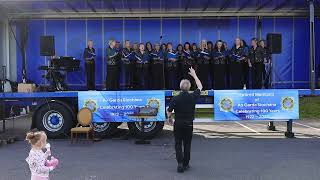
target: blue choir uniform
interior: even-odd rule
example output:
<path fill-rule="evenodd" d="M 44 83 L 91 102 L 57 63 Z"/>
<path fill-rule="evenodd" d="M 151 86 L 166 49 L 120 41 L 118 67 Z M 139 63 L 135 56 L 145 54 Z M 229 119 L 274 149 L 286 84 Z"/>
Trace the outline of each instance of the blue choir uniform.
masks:
<path fill-rule="evenodd" d="M 147 90 L 151 88 L 151 82 L 149 66 L 150 62 L 150 55 L 145 51 L 142 53 L 141 51 L 137 51 L 139 52 L 135 53 L 135 61 L 136 65 L 135 74 L 135 85 L 136 89 L 143 89 Z"/>
<path fill-rule="evenodd" d="M 164 55 L 163 51 L 160 50 L 160 51 L 153 50 L 150 54 L 150 55 L 152 62 L 151 69 L 152 85 L 152 89 L 158 90 L 166 88 L 164 86 Z"/>

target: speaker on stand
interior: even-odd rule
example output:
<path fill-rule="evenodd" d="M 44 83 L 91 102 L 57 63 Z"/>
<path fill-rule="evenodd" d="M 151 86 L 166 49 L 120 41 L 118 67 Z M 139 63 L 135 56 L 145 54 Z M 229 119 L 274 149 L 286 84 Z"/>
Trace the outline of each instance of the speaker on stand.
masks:
<path fill-rule="evenodd" d="M 47 78 L 48 77 L 52 77 L 54 82 L 55 80 L 55 73 L 51 68 L 50 70 L 51 63 L 50 65 L 51 59 L 54 55 L 55 57 L 55 41 L 54 36 L 41 36 L 40 39 L 40 56 L 48 57 L 50 58 L 46 58 L 48 68 L 47 72 L 44 76 L 45 81 Z M 42 88 L 45 89 L 47 89 L 47 87 Z M 49 88 L 49 90 L 51 86 L 53 85 L 50 85 Z"/>
<path fill-rule="evenodd" d="M 280 54 L 282 51 L 282 35 L 278 33 L 268 33 L 267 36 L 267 46 L 271 54 Z M 267 129 L 271 131 L 275 131 L 276 129 L 276 128 L 273 121 L 270 121 L 267 127 Z M 268 74 L 269 74 L 269 78 L 272 78 L 273 66 L 272 59 L 271 57 L 270 68 Z M 272 84 L 271 82 L 270 84 Z"/>
<path fill-rule="evenodd" d="M 267 36 L 267 46 L 269 49 L 271 54 L 280 54 L 282 51 L 282 35 L 278 33 L 268 33 Z"/>
<path fill-rule="evenodd" d="M 54 56 L 55 54 L 55 45 L 54 36 L 41 36 L 40 39 L 40 55 L 43 56 Z"/>
<path fill-rule="evenodd" d="M 268 33 L 267 36 L 267 47 L 269 51 L 270 54 L 280 54 L 282 51 L 282 35 L 279 33 Z M 269 75 L 272 81 L 272 76 L 271 77 L 273 70 L 273 58 L 271 58 L 270 66 L 269 71 Z M 274 75 L 278 77 L 277 74 L 274 74 Z M 272 82 L 270 84 L 272 88 Z"/>

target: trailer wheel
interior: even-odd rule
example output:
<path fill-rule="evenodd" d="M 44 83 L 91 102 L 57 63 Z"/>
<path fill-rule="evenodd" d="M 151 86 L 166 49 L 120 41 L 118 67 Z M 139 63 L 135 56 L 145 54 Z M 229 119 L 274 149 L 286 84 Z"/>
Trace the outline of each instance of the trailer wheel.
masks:
<path fill-rule="evenodd" d="M 63 103 L 54 102 L 50 102 L 48 103 L 43 105 L 34 113 L 33 118 L 34 123 L 35 121 L 36 128 L 40 130 L 45 131 L 48 137 L 51 138 L 57 138 L 69 134 L 71 128 L 75 126 L 74 118 L 74 114 L 70 107 L 67 105 Z"/>
<path fill-rule="evenodd" d="M 162 130 L 164 126 L 164 122 L 160 121 L 154 121 L 150 122 L 145 122 L 144 128 L 144 132 L 142 132 L 142 127 L 141 122 L 134 122 L 128 123 L 128 127 L 130 131 L 131 134 L 138 138 L 141 138 L 150 139 L 156 136 Z"/>
<path fill-rule="evenodd" d="M 115 122 L 107 122 L 105 123 L 93 123 L 94 131 L 94 136 L 100 138 L 110 137 L 111 136 L 116 133 L 117 129 L 118 126 L 122 124 L 121 123 Z"/>

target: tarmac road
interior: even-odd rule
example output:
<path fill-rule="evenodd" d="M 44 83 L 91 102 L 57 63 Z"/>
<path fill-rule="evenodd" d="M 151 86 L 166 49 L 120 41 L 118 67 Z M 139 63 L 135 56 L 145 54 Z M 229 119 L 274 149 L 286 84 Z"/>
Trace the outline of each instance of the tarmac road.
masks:
<path fill-rule="evenodd" d="M 201 124 L 194 127 L 194 135 L 192 147 L 191 166 L 190 170 L 182 174 L 177 174 L 172 131 L 172 127 L 166 126 L 164 131 L 156 138 L 152 140 L 151 145 L 135 145 L 133 140 L 105 139 L 99 142 L 91 143 L 83 141 L 72 145 L 68 139 L 56 140 L 50 140 L 53 153 L 60 161 L 60 167 L 51 173 L 51 180 L 176 180 L 274 180 L 320 180 L 320 145 L 319 141 L 320 133 L 320 123 L 316 121 L 295 121 L 293 129 L 297 138 L 289 139 L 284 138 L 285 122 L 276 123 L 277 132 L 266 131 L 266 122 L 234 122 L 216 123 L 209 125 Z M 19 180 L 30 179 L 30 173 L 25 159 L 29 150 L 29 145 L 23 141 L 18 142 L 0 147 L 0 180 Z"/>

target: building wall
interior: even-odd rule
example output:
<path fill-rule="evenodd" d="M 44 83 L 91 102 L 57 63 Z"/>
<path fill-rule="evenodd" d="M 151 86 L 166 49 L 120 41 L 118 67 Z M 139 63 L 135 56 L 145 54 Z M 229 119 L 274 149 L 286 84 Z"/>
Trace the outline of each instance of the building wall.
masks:
<path fill-rule="evenodd" d="M 177 18 L 166 18 L 148 19 L 144 18 L 130 19 L 121 18 L 119 19 L 108 19 L 104 18 L 96 19 L 43 19 L 31 20 L 29 23 L 29 33 L 27 51 L 27 78 L 37 83 L 42 84 L 46 83 L 41 77 L 44 72 L 38 70 L 38 66 L 47 64 L 47 59 L 40 56 L 39 49 L 40 35 L 55 35 L 56 56 L 72 56 L 82 60 L 80 72 L 72 72 L 67 75 L 67 83 L 75 87 L 85 87 L 85 77 L 84 64 L 82 58 L 83 49 L 86 47 L 86 42 L 90 39 L 94 41 L 94 45 L 97 53 L 96 64 L 96 84 L 101 86 L 104 82 L 106 73 L 105 51 L 108 39 L 114 38 L 118 41 L 131 40 L 132 43 L 137 42 L 145 42 L 149 41 L 153 43 L 160 41 L 160 36 L 162 35 L 162 42 L 172 42 L 174 46 L 187 41 L 199 43 L 203 39 L 214 41 L 221 39 L 227 42 L 230 48 L 234 39 L 238 36 L 243 39 L 249 44 L 252 37 L 258 37 L 257 26 L 257 19 L 254 17 L 236 17 L 230 18 L 195 18 L 191 19 Z M 277 55 L 273 55 L 274 62 L 273 81 L 278 88 L 309 88 L 309 25 L 308 18 L 279 17 L 267 17 L 262 19 L 262 38 L 265 39 L 268 32 L 282 33 L 282 53 Z M 21 82 L 21 54 L 17 50 L 17 80 Z M 320 35 L 318 35 L 316 41 L 318 50 L 320 46 Z M 319 32 L 320 21 L 317 18 L 316 30 Z M 319 51 L 316 50 L 317 56 L 317 62 L 319 62 L 320 56 Z M 19 29 L 16 29 L 17 36 L 19 39 Z"/>

